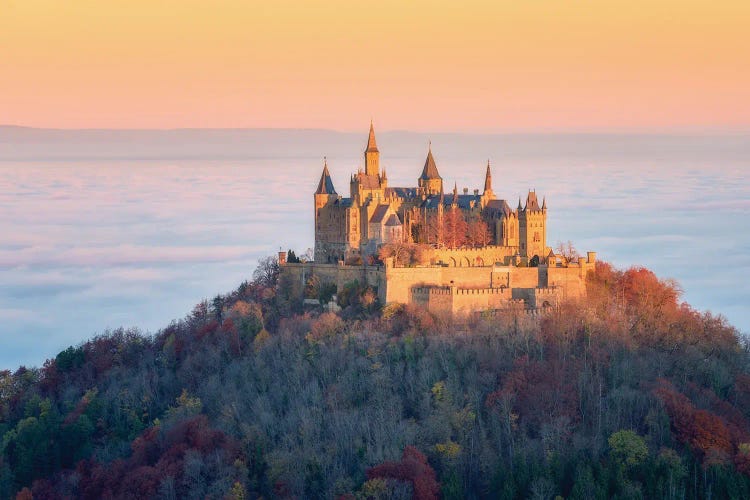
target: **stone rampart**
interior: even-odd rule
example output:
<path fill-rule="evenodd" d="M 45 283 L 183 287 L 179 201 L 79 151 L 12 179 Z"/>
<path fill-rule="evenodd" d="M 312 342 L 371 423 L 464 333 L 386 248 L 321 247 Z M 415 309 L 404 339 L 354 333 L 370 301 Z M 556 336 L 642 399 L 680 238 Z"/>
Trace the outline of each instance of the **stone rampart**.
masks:
<path fill-rule="evenodd" d="M 379 300 L 384 304 L 396 302 L 421 304 L 432 311 L 450 311 L 455 313 L 507 308 L 509 304 L 521 301 L 529 308 L 552 307 L 567 299 L 576 299 L 584 296 L 586 275 L 595 266 L 595 254 L 590 252 L 587 259 L 582 258 L 566 267 L 548 266 L 529 267 L 501 266 L 496 265 L 459 267 L 439 265 L 408 267 L 394 267 L 392 259 L 388 259 L 385 265 L 379 266 L 307 263 L 282 265 L 282 272 L 287 273 L 304 285 L 311 276 L 318 276 L 321 281 L 335 284 L 339 292 L 348 283 L 354 281 L 377 288 Z"/>
<path fill-rule="evenodd" d="M 442 248 L 433 250 L 432 259 L 435 263 L 442 263 L 450 267 L 479 267 L 492 266 L 498 263 L 502 265 L 508 265 L 512 256 L 518 252 L 518 246 L 502 246 L 488 245 L 488 246 L 477 248 L 470 248 L 448 249 Z"/>

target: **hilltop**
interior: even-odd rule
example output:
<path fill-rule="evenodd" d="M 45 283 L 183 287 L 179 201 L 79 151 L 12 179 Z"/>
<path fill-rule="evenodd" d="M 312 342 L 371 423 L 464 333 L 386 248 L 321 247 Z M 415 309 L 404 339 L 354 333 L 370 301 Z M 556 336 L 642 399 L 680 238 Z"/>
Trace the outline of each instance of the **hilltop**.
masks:
<path fill-rule="evenodd" d="M 478 315 L 460 321 L 409 306 L 378 307 L 373 290 L 353 283 L 339 294 L 340 314 L 302 309 L 271 258 L 262 262 L 252 279 L 232 292 L 198 304 L 191 313 L 151 336 L 118 329 L 63 351 L 40 367 L 0 373 L 0 497 L 81 498 L 436 498 L 622 498 L 750 498 L 750 359 L 747 341 L 720 317 L 696 311 L 680 300 L 679 286 L 639 267 L 621 271 L 599 261 L 587 282 L 587 304 L 564 303 L 545 315 Z M 306 292 L 326 299 L 331 292 L 322 286 Z"/>

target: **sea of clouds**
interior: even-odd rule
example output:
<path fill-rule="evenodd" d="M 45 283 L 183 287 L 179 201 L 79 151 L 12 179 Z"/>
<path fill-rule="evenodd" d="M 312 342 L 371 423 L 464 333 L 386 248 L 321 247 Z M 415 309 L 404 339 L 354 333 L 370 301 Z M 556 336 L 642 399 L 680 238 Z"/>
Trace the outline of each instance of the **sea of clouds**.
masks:
<path fill-rule="evenodd" d="M 230 290 L 251 276 L 258 259 L 289 247 L 301 252 L 312 246 L 312 195 L 326 154 L 337 192 L 347 196 L 350 173 L 360 166 L 365 135 L 317 131 L 228 131 L 224 134 L 174 131 L 166 140 L 144 132 L 101 135 L 86 132 L 60 137 L 58 130 L 35 136 L 33 130 L 0 130 L 0 369 L 39 364 L 69 345 L 75 345 L 112 327 L 137 327 L 149 333 L 188 313 L 196 302 Z M 592 250 L 618 266 L 642 265 L 682 283 L 684 299 L 695 307 L 723 315 L 743 332 L 750 332 L 750 221 L 750 139 L 740 136 L 461 135 L 433 134 L 429 139 L 447 190 L 482 187 L 487 158 L 491 159 L 494 191 L 514 207 L 530 188 L 548 198 L 548 245 L 571 239 L 580 251 Z M 400 132 L 378 134 L 382 165 L 386 166 L 390 185 L 413 186 L 425 160 L 428 135 Z"/>

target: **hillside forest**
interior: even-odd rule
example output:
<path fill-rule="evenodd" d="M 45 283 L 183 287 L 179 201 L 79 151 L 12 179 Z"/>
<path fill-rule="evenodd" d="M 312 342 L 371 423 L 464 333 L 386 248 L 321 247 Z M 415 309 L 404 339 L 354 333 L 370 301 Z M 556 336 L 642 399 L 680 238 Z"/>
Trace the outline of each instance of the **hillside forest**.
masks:
<path fill-rule="evenodd" d="M 285 280 L 273 258 L 266 258 L 238 289 L 198 303 L 190 313 L 152 334 L 119 328 L 64 350 L 40 367 L 0 371 L 0 498 L 316 499 L 468 499 L 750 498 L 750 359 L 747 339 L 721 317 L 695 310 L 681 300 L 679 286 L 642 268 L 619 270 L 601 261 L 588 279 L 587 301 L 565 303 L 550 312 L 534 316 L 518 310 L 452 319 L 398 304 L 381 307 L 374 290 L 352 281 L 341 290 L 313 281 L 303 284 Z M 328 299 L 335 293 L 341 312 L 302 308 L 302 297 Z"/>

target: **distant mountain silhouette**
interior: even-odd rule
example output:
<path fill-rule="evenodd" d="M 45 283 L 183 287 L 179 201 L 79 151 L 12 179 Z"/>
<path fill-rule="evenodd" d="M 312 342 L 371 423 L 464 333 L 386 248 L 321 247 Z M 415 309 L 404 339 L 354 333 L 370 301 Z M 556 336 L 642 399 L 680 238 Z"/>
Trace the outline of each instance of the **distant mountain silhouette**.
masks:
<path fill-rule="evenodd" d="M 364 149 L 367 136 L 365 125 L 362 132 L 347 132 L 319 129 L 99 129 L 53 129 L 0 125 L 0 161 L 130 159 L 242 159 L 271 157 L 280 158 L 358 157 Z M 436 159 L 466 158 L 467 153 L 476 154 L 479 159 L 525 157 L 542 151 L 552 156 L 563 155 L 573 159 L 580 156 L 617 151 L 648 156 L 678 149 L 687 159 L 699 155 L 711 157 L 720 151 L 723 155 L 735 153 L 740 158 L 750 154 L 748 135 L 695 135 L 685 142 L 685 135 L 611 134 L 508 134 L 430 133 L 403 131 L 386 131 L 379 134 L 378 139 L 384 158 L 423 158 L 428 141 L 432 141 Z"/>

